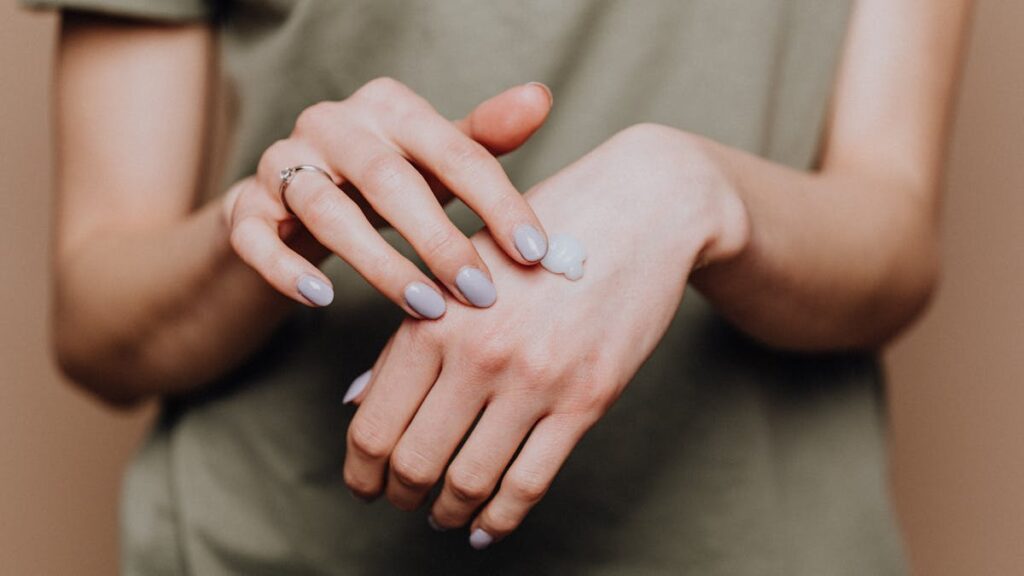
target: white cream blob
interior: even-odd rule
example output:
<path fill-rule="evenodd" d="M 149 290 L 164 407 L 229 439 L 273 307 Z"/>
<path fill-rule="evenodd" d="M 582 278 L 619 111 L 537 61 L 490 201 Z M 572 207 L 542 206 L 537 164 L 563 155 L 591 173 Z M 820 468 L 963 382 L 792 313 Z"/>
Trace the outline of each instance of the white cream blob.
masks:
<path fill-rule="evenodd" d="M 550 272 L 557 274 L 564 274 L 569 280 L 577 280 L 583 276 L 583 264 L 587 257 L 586 249 L 578 239 L 566 234 L 552 234 L 548 240 L 548 249 L 546 255 L 541 261 L 541 265 Z"/>

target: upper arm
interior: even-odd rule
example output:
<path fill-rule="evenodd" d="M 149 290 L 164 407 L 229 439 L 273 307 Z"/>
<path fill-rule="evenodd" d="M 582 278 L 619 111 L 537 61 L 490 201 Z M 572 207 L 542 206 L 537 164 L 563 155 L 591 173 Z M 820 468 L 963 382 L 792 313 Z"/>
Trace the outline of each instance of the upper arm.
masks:
<path fill-rule="evenodd" d="M 164 225 L 189 213 L 194 206 L 202 174 L 205 153 L 211 46 L 210 32 L 207 26 L 150 24 L 132 21 L 96 18 L 70 14 L 62 21 L 56 79 L 56 99 L 58 178 L 56 247 L 58 260 L 89 236 L 109 230 L 136 230 Z"/>
<path fill-rule="evenodd" d="M 888 177 L 927 197 L 931 205 L 936 199 L 947 138 L 949 113 L 954 97 L 962 50 L 970 14 L 971 0 L 856 0 L 835 91 L 823 164 L 824 172 L 860 170 L 874 177 Z"/>

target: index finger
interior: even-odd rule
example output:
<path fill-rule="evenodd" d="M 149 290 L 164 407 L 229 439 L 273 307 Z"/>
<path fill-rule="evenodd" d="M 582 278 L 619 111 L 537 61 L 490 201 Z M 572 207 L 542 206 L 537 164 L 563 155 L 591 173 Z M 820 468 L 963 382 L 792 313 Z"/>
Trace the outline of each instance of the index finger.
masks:
<path fill-rule="evenodd" d="M 390 136 L 394 142 L 421 167 L 430 172 L 481 217 L 497 242 L 508 255 L 522 264 L 532 264 L 540 261 L 547 252 L 547 239 L 539 220 L 527 202 L 513 185 L 499 162 L 488 150 L 435 111 L 424 100 L 416 111 L 403 118 L 401 130 L 394 130 Z"/>

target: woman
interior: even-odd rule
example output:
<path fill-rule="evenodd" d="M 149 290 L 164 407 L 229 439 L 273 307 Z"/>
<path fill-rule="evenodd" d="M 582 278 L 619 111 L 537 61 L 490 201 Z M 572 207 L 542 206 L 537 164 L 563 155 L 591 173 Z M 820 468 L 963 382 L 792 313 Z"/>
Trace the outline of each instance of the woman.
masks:
<path fill-rule="evenodd" d="M 885 491 L 881 379 L 873 353 L 919 314 L 936 282 L 938 192 L 948 113 L 967 14 L 967 0 L 778 1 L 534 2 L 485 6 L 472 2 L 337 2 L 243 0 L 211 6 L 200 0 L 28 0 L 28 4 L 65 7 L 57 79 L 59 163 L 55 327 L 58 358 L 71 379 L 113 404 L 162 398 L 162 414 L 128 474 L 123 503 L 123 564 L 126 574 L 240 573 L 894 574 L 902 563 Z M 209 161 L 213 85 L 226 78 L 232 135 L 223 195 L 202 192 Z M 588 249 L 583 277 L 574 282 L 536 267 L 554 233 L 570 234 Z M 521 148 L 502 168 L 494 157 Z M 511 182 L 535 184 L 521 198 Z"/>

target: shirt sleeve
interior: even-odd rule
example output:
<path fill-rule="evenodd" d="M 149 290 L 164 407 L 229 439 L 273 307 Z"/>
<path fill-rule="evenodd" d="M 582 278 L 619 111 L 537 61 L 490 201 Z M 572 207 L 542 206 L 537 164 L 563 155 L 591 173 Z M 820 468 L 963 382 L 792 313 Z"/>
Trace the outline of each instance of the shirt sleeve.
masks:
<path fill-rule="evenodd" d="M 214 15 L 214 0 L 19 0 L 20 4 L 27 8 L 41 10 L 51 9 L 62 10 L 73 10 L 120 17 L 169 22 L 195 22 L 210 21 Z"/>

